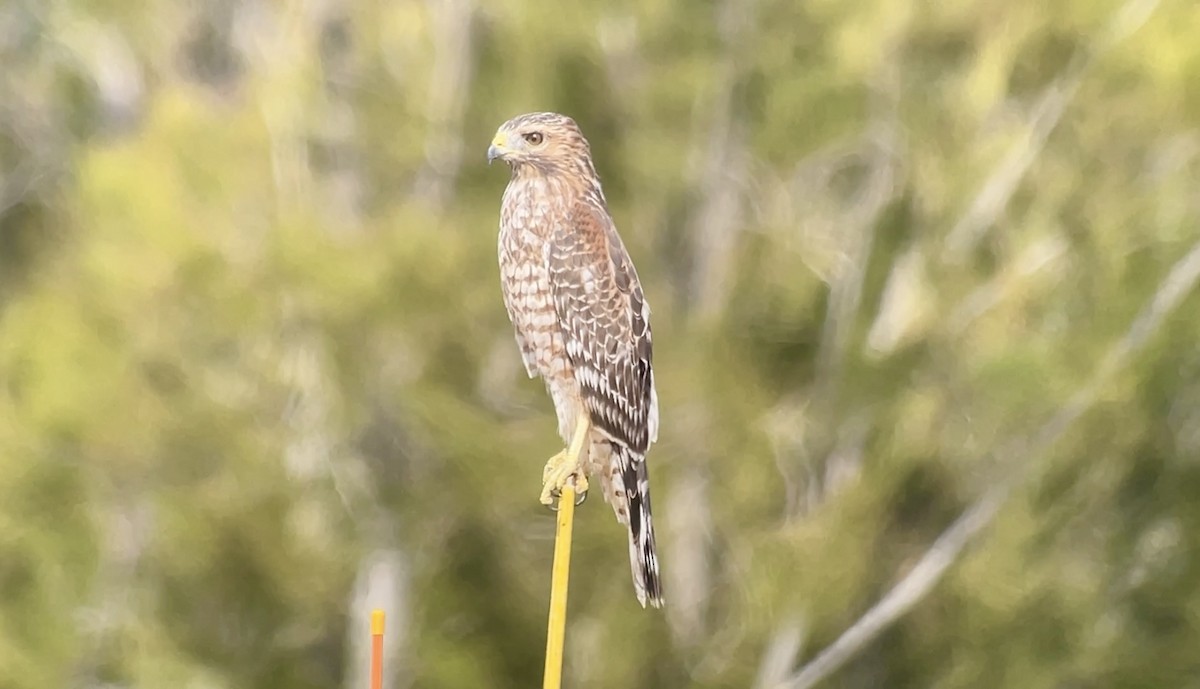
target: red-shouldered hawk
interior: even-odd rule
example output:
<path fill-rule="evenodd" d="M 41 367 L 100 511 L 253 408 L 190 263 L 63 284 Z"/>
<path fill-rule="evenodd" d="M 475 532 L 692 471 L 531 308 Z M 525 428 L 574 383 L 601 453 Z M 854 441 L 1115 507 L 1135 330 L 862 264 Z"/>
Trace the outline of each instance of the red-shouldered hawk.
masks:
<path fill-rule="evenodd" d="M 573 463 L 565 450 L 549 460 L 543 474 L 542 502 L 549 505 L 569 481 L 582 496 L 587 491 L 589 474 L 599 479 L 605 499 L 628 529 L 634 589 L 641 605 L 663 606 L 645 457 L 651 443 L 657 440 L 658 408 L 652 366 L 650 311 L 632 263 L 610 217 L 586 139 L 572 118 L 553 113 L 531 113 L 514 118 L 500 127 L 488 151 L 489 162 L 499 157 L 511 167 L 511 178 L 503 196 L 498 245 L 502 292 L 528 375 L 542 377 L 556 409 L 559 433 L 568 446 L 582 432 L 583 452 Z"/>

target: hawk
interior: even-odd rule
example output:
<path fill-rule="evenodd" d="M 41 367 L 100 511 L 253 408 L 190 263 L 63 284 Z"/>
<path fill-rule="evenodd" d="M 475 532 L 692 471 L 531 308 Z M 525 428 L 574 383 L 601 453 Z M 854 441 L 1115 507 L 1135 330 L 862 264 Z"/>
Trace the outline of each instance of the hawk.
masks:
<path fill-rule="evenodd" d="M 651 510 L 646 454 L 657 437 L 658 409 L 652 364 L 650 313 L 637 273 L 610 216 L 586 139 L 573 119 L 560 114 L 544 112 L 518 116 L 501 125 L 488 150 L 489 163 L 498 158 L 508 164 L 512 175 L 503 196 L 499 227 L 498 252 L 503 297 L 529 377 L 541 376 L 555 407 L 560 435 L 569 448 L 549 459 L 544 470 L 541 502 L 551 506 L 563 487 L 571 484 L 580 496 L 586 495 L 589 475 L 598 481 L 619 522 L 627 526 L 634 588 L 640 605 L 661 607 L 663 603 Z"/>

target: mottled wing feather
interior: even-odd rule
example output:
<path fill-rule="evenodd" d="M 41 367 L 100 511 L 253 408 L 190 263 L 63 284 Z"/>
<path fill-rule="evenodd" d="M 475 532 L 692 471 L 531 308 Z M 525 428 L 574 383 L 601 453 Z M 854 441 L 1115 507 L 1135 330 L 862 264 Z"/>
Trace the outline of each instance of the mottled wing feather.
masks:
<path fill-rule="evenodd" d="M 620 521 L 628 524 L 633 578 L 639 602 L 659 607 L 664 604 L 655 542 L 645 454 L 657 435 L 658 413 L 652 366 L 652 348 L 649 312 L 635 269 L 606 211 L 597 200 L 584 196 L 569 213 L 568 222 L 557 228 L 549 245 L 547 261 L 553 299 L 566 350 L 585 407 L 595 427 L 612 442 L 614 506 Z"/>
<path fill-rule="evenodd" d="M 557 228 L 549 244 L 547 262 L 554 302 L 567 350 L 583 400 L 595 426 L 612 439 L 642 456 L 657 435 L 657 401 L 653 383 L 651 334 L 649 312 L 636 271 L 605 209 L 585 197 L 571 209 L 568 222 Z"/>

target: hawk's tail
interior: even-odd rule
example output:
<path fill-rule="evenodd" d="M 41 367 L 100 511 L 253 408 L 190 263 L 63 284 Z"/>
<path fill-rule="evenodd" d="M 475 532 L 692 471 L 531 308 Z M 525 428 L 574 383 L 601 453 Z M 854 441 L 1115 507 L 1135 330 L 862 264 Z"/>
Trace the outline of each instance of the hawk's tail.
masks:
<path fill-rule="evenodd" d="M 648 602 L 652 607 L 659 608 L 664 604 L 651 510 L 651 504 L 648 481 L 648 471 L 643 457 L 626 448 L 614 447 L 615 451 L 624 455 L 617 465 L 623 467 L 621 478 L 627 502 L 630 555 L 634 587 L 639 602 L 644 608 Z"/>

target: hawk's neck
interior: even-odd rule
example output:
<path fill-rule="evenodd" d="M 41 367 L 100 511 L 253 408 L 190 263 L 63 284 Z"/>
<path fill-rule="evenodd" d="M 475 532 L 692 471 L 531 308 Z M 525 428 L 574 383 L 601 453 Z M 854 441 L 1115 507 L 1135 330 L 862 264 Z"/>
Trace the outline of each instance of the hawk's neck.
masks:
<path fill-rule="evenodd" d="M 589 160 L 583 162 L 579 169 L 546 168 L 530 165 L 514 169 L 508 190 L 514 198 L 521 197 L 538 204 L 545 203 L 563 206 L 568 208 L 581 200 L 587 200 L 606 208 L 606 200 L 599 179 Z"/>

